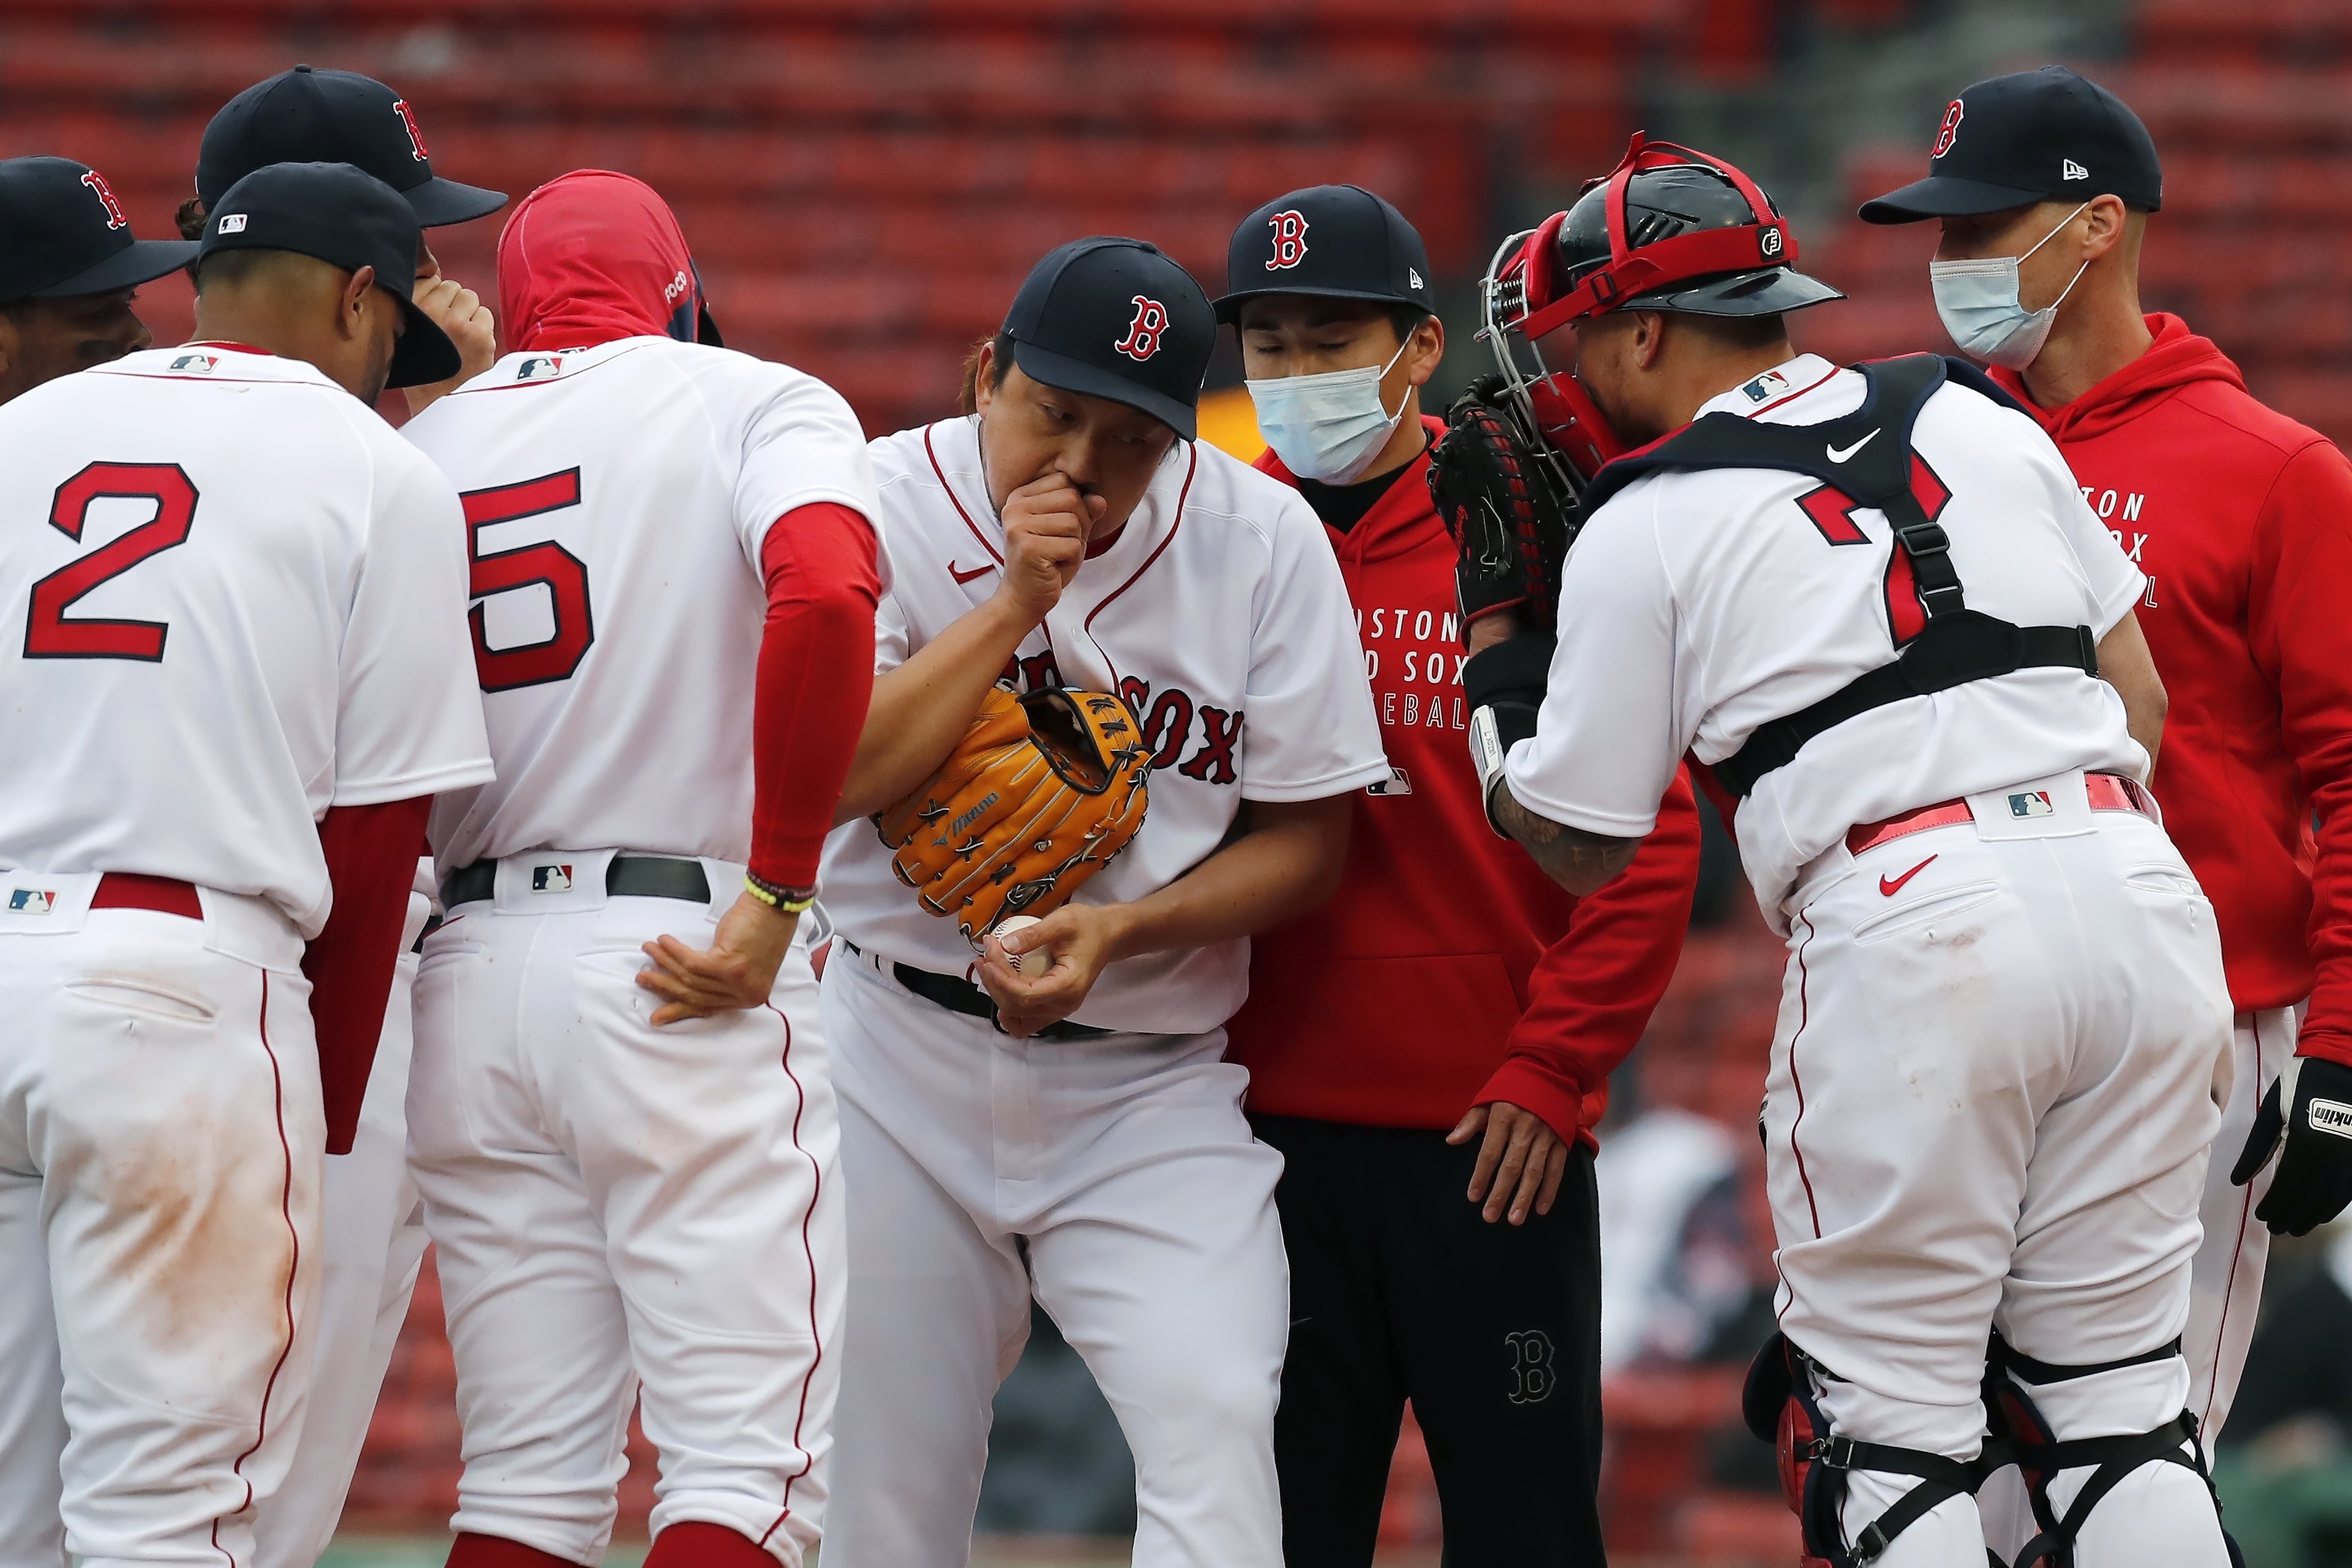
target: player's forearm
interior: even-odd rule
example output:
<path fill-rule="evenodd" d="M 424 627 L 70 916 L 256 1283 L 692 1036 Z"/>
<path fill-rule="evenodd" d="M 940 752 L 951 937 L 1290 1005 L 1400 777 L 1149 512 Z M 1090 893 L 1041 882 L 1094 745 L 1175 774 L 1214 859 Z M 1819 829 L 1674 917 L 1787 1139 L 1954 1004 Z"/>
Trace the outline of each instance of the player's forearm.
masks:
<path fill-rule="evenodd" d="M 1597 835 L 1554 822 L 1525 808 L 1511 793 L 1507 783 L 1497 782 L 1494 795 L 1495 816 L 1499 826 L 1523 847 L 1547 876 L 1568 891 L 1582 896 L 1596 892 L 1630 864 L 1642 840 Z"/>
<path fill-rule="evenodd" d="M 933 772 L 962 736 L 987 693 L 1036 623 L 1000 595 L 958 618 L 898 667 L 875 677 L 872 700 L 834 819 L 836 824 L 869 815 L 905 796 Z"/>
<path fill-rule="evenodd" d="M 1320 904 L 1335 890 L 1344 870 L 1353 808 L 1351 795 L 1294 803 L 1244 803 L 1248 824 L 1241 834 L 1169 885 L 1133 903 L 1104 907 L 1116 922 L 1109 955 L 1114 961 L 1158 952 L 1192 949 L 1244 937 L 1283 922 Z"/>
<path fill-rule="evenodd" d="M 2125 705 L 2127 731 L 2147 753 L 2152 776 L 2169 701 L 2136 616 L 2129 612 L 2098 642 L 2096 652 L 2100 676 L 2115 689 Z"/>

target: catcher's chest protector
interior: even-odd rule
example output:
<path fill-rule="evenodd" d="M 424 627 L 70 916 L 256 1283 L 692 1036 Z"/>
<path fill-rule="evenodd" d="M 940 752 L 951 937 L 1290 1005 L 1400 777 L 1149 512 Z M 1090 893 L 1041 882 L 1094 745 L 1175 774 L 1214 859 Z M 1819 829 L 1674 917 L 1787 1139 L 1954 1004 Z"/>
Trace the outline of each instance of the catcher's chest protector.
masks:
<path fill-rule="evenodd" d="M 1962 585 L 1949 557 L 1949 538 L 1937 521 L 1950 493 L 1911 446 L 1916 420 L 1928 397 L 1948 380 L 1998 401 L 2009 401 L 1994 384 L 1963 363 L 1920 354 L 1854 367 L 1867 383 L 1864 403 L 1853 413 L 1821 424 L 1767 425 L 1730 413 L 1709 414 L 1671 437 L 1606 466 L 1589 488 L 1581 508 L 1587 519 L 1626 485 L 1652 472 L 1731 468 L 1776 469 L 1803 474 L 1821 481 L 1838 511 L 1869 508 L 1885 513 L 1894 531 L 1894 553 L 1888 567 L 1890 588 L 1909 583 L 1911 595 L 1890 593 L 1897 658 L 1806 709 L 1759 727 L 1739 752 L 1713 764 L 1717 778 L 1743 797 L 1764 774 L 1792 761 L 1805 742 L 1850 718 L 1893 702 L 2031 668 L 2068 668 L 2096 675 L 2095 637 L 2088 626 L 2022 626 L 1967 608 Z M 1908 623 L 1901 609 L 1915 596 L 1920 615 Z"/>

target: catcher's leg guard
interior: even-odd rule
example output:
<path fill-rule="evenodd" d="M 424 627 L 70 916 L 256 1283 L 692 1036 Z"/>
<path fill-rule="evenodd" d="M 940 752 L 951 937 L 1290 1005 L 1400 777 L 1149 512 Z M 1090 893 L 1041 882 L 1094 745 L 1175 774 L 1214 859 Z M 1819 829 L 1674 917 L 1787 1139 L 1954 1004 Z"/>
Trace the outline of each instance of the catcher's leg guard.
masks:
<path fill-rule="evenodd" d="M 1905 1530 L 1949 1499 L 1973 1494 L 1983 1478 L 1982 1461 L 1964 1461 L 1925 1450 L 1862 1442 L 1834 1434 L 1822 1410 L 1812 1378 L 1813 1363 L 1783 1334 L 1773 1335 L 1749 1368 L 1742 1395 L 1743 1416 L 1751 1433 L 1777 1446 L 1782 1490 L 1801 1523 L 1803 1568 L 1856 1568 L 1874 1562 Z M 1849 1470 L 1917 1477 L 1919 1481 L 1874 1521 L 1855 1531 L 1849 1544 L 1841 1519 Z"/>
<path fill-rule="evenodd" d="M 2017 1353 L 1996 1335 L 1988 1355 L 1988 1401 L 1999 1462 L 2015 1462 L 2025 1482 L 2038 1531 L 2010 1568 L 2079 1568 L 2133 1560 L 2221 1565 L 2231 1561 L 2194 1415 L 2185 1409 L 2142 1432 L 2068 1437 L 2063 1433 L 2114 1426 L 2134 1404 L 2163 1399 L 2185 1375 L 2177 1339 L 2151 1352 L 2103 1363 L 2059 1366 Z M 2175 1467 L 2187 1474 L 2143 1484 L 2130 1507 L 2093 1516 L 2120 1485 L 2148 1466 Z"/>

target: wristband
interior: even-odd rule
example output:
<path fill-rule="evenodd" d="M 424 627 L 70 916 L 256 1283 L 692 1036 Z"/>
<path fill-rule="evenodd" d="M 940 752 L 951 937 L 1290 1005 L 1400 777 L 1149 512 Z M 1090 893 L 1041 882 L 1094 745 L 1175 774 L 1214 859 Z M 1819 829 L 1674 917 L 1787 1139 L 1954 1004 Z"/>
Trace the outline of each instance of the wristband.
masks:
<path fill-rule="evenodd" d="M 806 911 L 814 904 L 817 896 L 815 888 L 796 889 L 768 881 L 746 870 L 744 878 L 745 889 L 758 900 L 783 913 L 797 914 Z"/>
<path fill-rule="evenodd" d="M 1555 638 L 1548 633 L 1522 633 L 1471 657 L 1465 672 L 1465 695 L 1472 706 L 1467 742 L 1480 782 L 1480 797 L 1491 829 L 1500 837 L 1510 837 L 1495 817 L 1494 800 L 1510 748 L 1518 741 L 1535 735 Z"/>

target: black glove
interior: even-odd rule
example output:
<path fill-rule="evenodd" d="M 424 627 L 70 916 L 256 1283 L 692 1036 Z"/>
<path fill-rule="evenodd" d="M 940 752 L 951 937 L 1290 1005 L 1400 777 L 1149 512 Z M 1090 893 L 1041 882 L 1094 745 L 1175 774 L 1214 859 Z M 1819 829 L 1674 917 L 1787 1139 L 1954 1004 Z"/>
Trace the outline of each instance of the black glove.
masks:
<path fill-rule="evenodd" d="M 2246 1184 L 2279 1152 L 2279 1163 L 2269 1190 L 2254 1215 L 2274 1233 L 2299 1237 L 2335 1218 L 2352 1200 L 2352 1068 L 2318 1058 L 2294 1057 L 2267 1092 L 2230 1178 L 2233 1184 Z"/>
<path fill-rule="evenodd" d="M 1500 405 L 1500 377 L 1490 375 L 1473 384 L 1448 410 L 1448 429 L 1433 449 L 1426 478 L 1435 509 L 1457 548 L 1457 594 L 1463 643 L 1467 646 L 1474 619 L 1517 607 L 1527 628 L 1550 627 L 1556 616 L 1559 570 L 1571 536 L 1572 500 L 1558 495 L 1539 466 L 1531 460 L 1513 421 Z"/>

